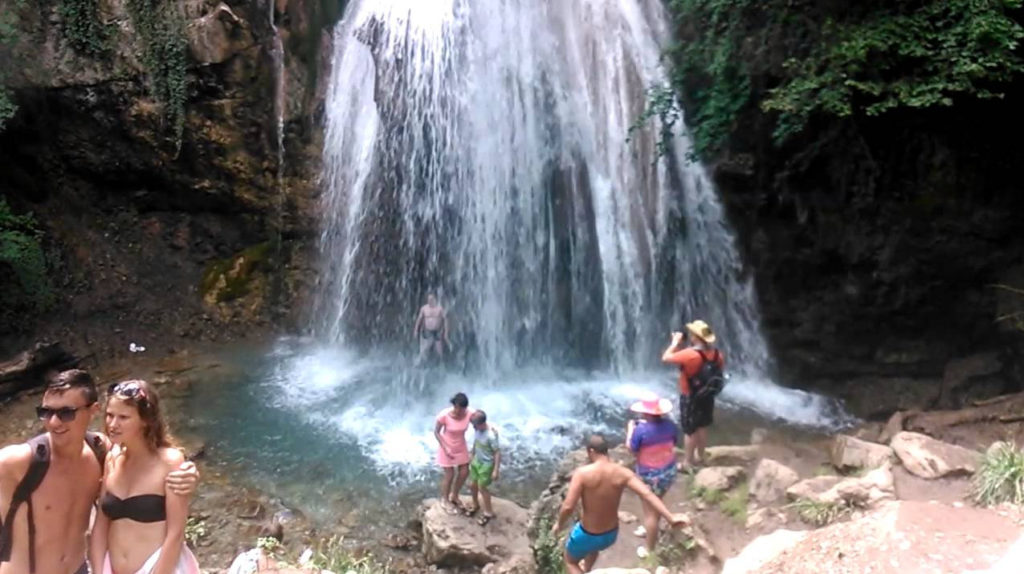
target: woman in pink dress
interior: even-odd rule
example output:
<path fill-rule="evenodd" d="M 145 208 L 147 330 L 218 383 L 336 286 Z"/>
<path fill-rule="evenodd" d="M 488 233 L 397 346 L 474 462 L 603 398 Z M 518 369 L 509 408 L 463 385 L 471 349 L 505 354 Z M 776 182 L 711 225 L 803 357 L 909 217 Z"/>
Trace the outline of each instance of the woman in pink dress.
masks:
<path fill-rule="evenodd" d="M 443 476 L 441 484 L 441 505 L 450 514 L 458 514 L 464 508 L 459 498 L 459 493 L 467 478 L 470 455 L 465 436 L 466 431 L 469 425 L 472 412 L 468 408 L 468 397 L 461 392 L 454 395 L 450 401 L 452 406 L 441 411 L 437 416 L 434 434 L 439 443 L 437 462 L 443 470 Z"/>

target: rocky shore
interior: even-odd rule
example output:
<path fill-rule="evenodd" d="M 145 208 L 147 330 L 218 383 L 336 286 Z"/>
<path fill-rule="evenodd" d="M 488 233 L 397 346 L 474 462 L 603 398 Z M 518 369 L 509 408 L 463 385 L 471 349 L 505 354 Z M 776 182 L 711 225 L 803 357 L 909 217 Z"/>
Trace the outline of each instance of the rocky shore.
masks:
<path fill-rule="evenodd" d="M 693 527 L 665 534 L 654 556 L 640 560 L 635 551 L 641 540 L 630 534 L 642 513 L 638 499 L 626 494 L 619 510 L 623 531 L 617 543 L 602 555 L 597 567 L 617 572 L 765 574 L 799 572 L 860 572 L 873 563 L 884 572 L 927 567 L 944 573 L 982 570 L 999 564 L 1024 532 L 1024 512 L 1016 506 L 979 507 L 971 501 L 971 481 L 984 451 L 999 439 L 1024 444 L 1024 393 L 979 400 L 967 408 L 945 411 L 897 411 L 888 421 L 867 422 L 836 436 L 812 436 L 797 440 L 782 430 L 755 429 L 746 444 L 711 446 L 706 465 L 693 474 L 682 474 L 665 498 L 668 507 L 691 516 Z M 185 352 L 163 357 L 137 356 L 128 361 L 106 363 L 93 369 L 102 381 L 137 375 L 159 384 L 172 418 L 181 421 L 179 440 L 203 473 L 203 483 L 192 506 L 189 535 L 201 563 L 211 572 L 223 572 L 237 553 L 253 547 L 260 525 L 274 517 L 286 526 L 281 557 L 296 563 L 305 549 L 357 573 L 479 572 L 517 574 L 558 572 L 561 542 L 546 535 L 575 468 L 586 462 L 583 451 L 569 453 L 529 509 L 503 498 L 495 501 L 498 518 L 482 528 L 469 518 L 443 513 L 432 499 L 423 501 L 409 524 L 388 524 L 387 516 L 371 527 L 357 508 L 326 521 L 312 519 L 273 492 L 260 489 L 207 453 L 207 437 L 191 435 L 183 401 L 197 384 L 213 384 L 234 374 L 211 354 Z M 32 413 L 40 391 L 27 389 L 0 407 L 0 442 L 24 440 L 39 430 Z M 631 467 L 632 455 L 622 445 L 612 450 L 613 460 Z"/>

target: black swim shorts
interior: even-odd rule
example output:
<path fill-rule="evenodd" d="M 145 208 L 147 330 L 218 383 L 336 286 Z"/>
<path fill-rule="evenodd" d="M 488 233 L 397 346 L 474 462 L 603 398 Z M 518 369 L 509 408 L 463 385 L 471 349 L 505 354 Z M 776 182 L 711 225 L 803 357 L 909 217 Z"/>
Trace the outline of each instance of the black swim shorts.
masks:
<path fill-rule="evenodd" d="M 699 399 L 693 399 L 685 394 L 680 394 L 679 408 L 680 418 L 680 425 L 685 435 L 693 435 L 698 429 L 711 426 L 713 422 L 713 414 L 715 401 L 714 397 L 706 397 Z"/>

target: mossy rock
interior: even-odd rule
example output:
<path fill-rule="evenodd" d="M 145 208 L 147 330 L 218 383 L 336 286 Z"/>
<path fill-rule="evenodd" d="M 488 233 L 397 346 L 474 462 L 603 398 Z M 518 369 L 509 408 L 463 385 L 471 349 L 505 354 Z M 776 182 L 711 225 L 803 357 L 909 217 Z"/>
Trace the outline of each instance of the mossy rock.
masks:
<path fill-rule="evenodd" d="M 270 242 L 265 242 L 250 247 L 230 258 L 210 261 L 204 272 L 201 284 L 201 294 L 205 302 L 212 304 L 228 302 L 245 296 L 250 293 L 255 282 L 261 278 L 261 273 L 265 268 L 270 255 Z"/>

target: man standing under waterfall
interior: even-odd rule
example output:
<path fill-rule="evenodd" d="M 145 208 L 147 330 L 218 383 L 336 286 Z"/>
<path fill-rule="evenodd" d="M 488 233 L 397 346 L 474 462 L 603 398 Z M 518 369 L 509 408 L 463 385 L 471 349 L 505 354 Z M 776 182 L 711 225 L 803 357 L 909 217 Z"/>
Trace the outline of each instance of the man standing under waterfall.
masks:
<path fill-rule="evenodd" d="M 416 367 L 420 365 L 432 349 L 440 361 L 443 357 L 444 348 L 448 343 L 448 323 L 445 310 L 437 301 L 436 296 L 432 293 L 427 295 L 426 304 L 421 307 L 415 321 L 413 334 L 419 341 L 419 353 L 415 362 Z"/>
<path fill-rule="evenodd" d="M 680 400 L 680 425 L 684 433 L 685 454 L 683 464 L 686 469 L 692 468 L 696 462 L 694 454 L 703 463 L 707 444 L 707 428 L 712 425 L 715 396 L 723 383 L 724 356 L 719 349 L 713 347 L 716 337 L 708 324 L 701 319 L 686 324 L 692 343 L 689 347 L 676 349 L 687 340 L 684 333 L 674 331 L 670 344 L 661 357 L 663 362 L 678 365 L 680 370 L 679 380 Z M 708 392 L 712 386 L 718 386 L 715 390 Z"/>

